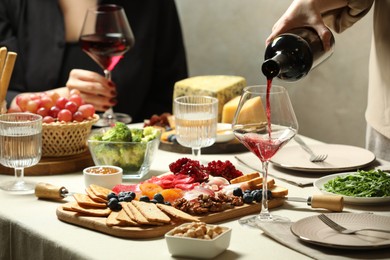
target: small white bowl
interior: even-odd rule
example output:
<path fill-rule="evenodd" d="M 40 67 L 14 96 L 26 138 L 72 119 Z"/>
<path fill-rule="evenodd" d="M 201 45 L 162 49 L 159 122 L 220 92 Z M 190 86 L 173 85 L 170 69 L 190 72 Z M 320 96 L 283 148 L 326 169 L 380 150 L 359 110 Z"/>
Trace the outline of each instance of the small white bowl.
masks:
<path fill-rule="evenodd" d="M 100 166 L 94 166 L 86 168 L 83 171 L 85 186 L 88 187 L 92 184 L 98 185 L 104 187 L 108 189 L 112 189 L 115 185 L 120 184 L 121 184 L 122 180 L 123 171 L 122 168 L 116 166 L 106 165 L 102 165 Z"/>
<path fill-rule="evenodd" d="M 230 243 L 231 235 L 231 228 L 221 226 L 223 232 L 216 237 L 210 240 L 194 238 L 177 236 L 173 236 L 173 229 L 165 234 L 165 238 L 168 248 L 168 249 L 172 256 L 192 258 L 199 258 L 208 259 L 213 258 L 225 251 L 228 247 Z M 184 227 L 190 223 L 185 223 L 178 227 Z M 212 227 L 214 225 L 206 225 Z"/>
<path fill-rule="evenodd" d="M 227 123 L 218 123 L 217 126 L 217 135 L 216 142 L 219 143 L 226 142 L 230 141 L 234 139 L 234 135 L 232 129 L 232 125 Z"/>

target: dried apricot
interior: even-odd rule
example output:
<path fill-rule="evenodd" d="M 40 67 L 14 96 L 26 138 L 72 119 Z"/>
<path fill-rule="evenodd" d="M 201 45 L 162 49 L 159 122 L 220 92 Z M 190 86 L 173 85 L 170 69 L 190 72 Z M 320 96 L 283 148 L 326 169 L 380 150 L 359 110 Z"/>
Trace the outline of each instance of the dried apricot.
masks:
<path fill-rule="evenodd" d="M 168 202 L 172 203 L 176 200 L 182 197 L 183 197 L 183 190 L 175 188 L 171 188 L 173 189 L 165 189 L 160 192 L 160 194 L 164 197 L 164 201 L 168 201 Z"/>
<path fill-rule="evenodd" d="M 156 193 L 160 193 L 163 189 L 162 187 L 156 184 L 152 183 L 143 183 L 139 185 L 139 187 L 142 192 L 142 194 L 147 196 L 151 199 L 153 199 L 153 197 Z"/>

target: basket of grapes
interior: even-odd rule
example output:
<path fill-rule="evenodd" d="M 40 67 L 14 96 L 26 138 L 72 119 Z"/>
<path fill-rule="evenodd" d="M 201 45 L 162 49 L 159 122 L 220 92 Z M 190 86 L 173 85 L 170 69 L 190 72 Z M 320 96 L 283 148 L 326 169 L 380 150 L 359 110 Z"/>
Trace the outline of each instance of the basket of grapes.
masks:
<path fill-rule="evenodd" d="M 16 102 L 21 111 L 36 113 L 43 117 L 42 132 L 42 157 L 58 157 L 75 155 L 87 151 L 87 140 L 91 131 L 92 125 L 96 123 L 99 118 L 95 113 L 93 105 L 89 104 L 85 104 L 77 91 L 72 91 L 69 97 L 62 97 L 55 93 L 49 92 L 45 93 L 21 95 L 17 97 Z"/>

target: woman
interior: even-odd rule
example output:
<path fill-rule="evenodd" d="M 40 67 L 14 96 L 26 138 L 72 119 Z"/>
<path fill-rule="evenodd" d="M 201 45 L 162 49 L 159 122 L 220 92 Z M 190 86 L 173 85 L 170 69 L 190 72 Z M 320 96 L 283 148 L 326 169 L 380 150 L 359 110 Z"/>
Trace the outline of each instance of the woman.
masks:
<path fill-rule="evenodd" d="M 366 147 L 373 152 L 379 158 L 390 161 L 390 127 L 390 76 L 389 72 L 390 66 L 390 35 L 388 32 L 388 28 L 390 20 L 390 0 L 383 0 L 377 1 L 369 0 L 294 0 L 287 10 L 275 24 L 272 32 L 266 41 L 267 44 L 277 35 L 292 28 L 306 26 L 311 26 L 316 30 L 324 42 L 324 46 L 329 46 L 330 35 L 325 25 L 330 27 L 339 33 L 351 26 L 369 12 L 374 3 L 373 24 L 373 31 L 370 58 L 369 67 L 369 82 L 368 103 L 365 116 L 367 124 Z"/>
<path fill-rule="evenodd" d="M 114 111 L 130 114 L 135 122 L 148 118 L 154 113 L 158 114 L 171 111 L 172 104 L 173 86 L 176 81 L 187 77 L 187 67 L 185 53 L 180 24 L 174 0 L 163 0 L 159 1 L 149 0 L 130 1 L 122 0 L 101 1 L 93 0 L 60 0 L 56 1 L 38 0 L 0 0 L 0 46 L 6 46 L 8 50 L 17 52 L 18 56 L 7 96 L 7 103 L 14 107 L 16 95 L 27 92 L 39 92 L 53 89 L 64 96 L 68 95 L 70 89 L 79 89 L 85 102 L 94 104 L 96 110 L 103 111 L 114 105 Z M 136 40 L 135 45 L 116 66 L 112 73 L 112 81 L 108 81 L 104 78 L 102 69 L 88 56 L 81 49 L 78 44 L 78 40 L 86 10 L 90 7 L 99 4 L 117 4 L 124 8 Z"/>

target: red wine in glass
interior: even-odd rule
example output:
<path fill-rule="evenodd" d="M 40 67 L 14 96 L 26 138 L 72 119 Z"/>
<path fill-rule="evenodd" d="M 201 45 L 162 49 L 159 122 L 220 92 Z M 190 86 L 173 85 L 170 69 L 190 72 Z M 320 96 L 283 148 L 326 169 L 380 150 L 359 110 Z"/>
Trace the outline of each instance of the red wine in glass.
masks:
<path fill-rule="evenodd" d="M 259 215 L 245 219 L 241 219 L 240 223 L 256 227 L 262 222 L 277 221 L 285 221 L 286 218 L 271 215 L 268 210 L 267 184 L 268 166 L 270 160 L 286 143 L 294 137 L 297 132 L 298 127 L 298 123 L 287 92 L 284 87 L 276 86 L 271 86 L 271 80 L 267 86 L 250 86 L 245 88 L 240 100 L 239 104 L 232 123 L 233 131 L 238 140 L 248 148 L 248 150 L 257 156 L 262 165 L 263 172 L 263 189 L 262 208 Z M 247 115 L 250 110 L 250 116 Z"/>
<path fill-rule="evenodd" d="M 101 68 L 105 70 L 112 71 L 117 64 L 124 55 L 134 44 L 134 40 L 130 38 L 126 38 L 123 34 L 117 33 L 107 33 L 109 34 L 98 35 L 100 34 L 83 35 L 80 37 L 80 41 L 81 47 Z"/>
<path fill-rule="evenodd" d="M 111 72 L 122 58 L 123 58 L 124 54 L 132 48 L 135 42 L 134 36 L 123 8 L 119 6 L 110 4 L 111 5 L 98 5 L 92 8 L 88 9 L 81 32 L 79 40 L 82 50 L 88 54 L 104 71 L 105 76 L 110 82 L 111 78 Z M 111 107 L 103 114 L 103 118 L 94 125 L 101 126 L 108 126 L 114 124 L 116 120 L 126 123 L 131 123 L 131 116 L 121 113 L 114 113 Z"/>

